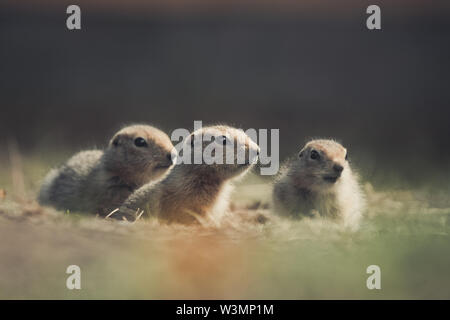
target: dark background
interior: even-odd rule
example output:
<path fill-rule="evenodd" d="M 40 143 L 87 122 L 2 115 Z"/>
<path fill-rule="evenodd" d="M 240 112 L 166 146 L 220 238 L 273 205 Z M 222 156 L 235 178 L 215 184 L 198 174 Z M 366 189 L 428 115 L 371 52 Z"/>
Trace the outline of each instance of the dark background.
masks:
<path fill-rule="evenodd" d="M 281 158 L 294 153 L 311 137 L 334 137 L 343 142 L 365 179 L 378 183 L 421 186 L 429 184 L 447 185 L 450 177 L 449 105 L 450 101 L 450 10 L 445 1 L 400 1 L 394 5 L 386 1 L 294 1 L 266 2 L 243 1 L 244 5 L 219 1 L 213 6 L 198 0 L 191 7 L 174 0 L 167 2 L 133 0 L 129 2 L 78 1 L 82 11 L 82 31 L 69 31 L 66 27 L 66 7 L 73 2 L 55 1 L 5 1 L 0 7 L 0 149 L 4 156 L 6 139 L 15 139 L 24 154 L 38 154 L 44 150 L 72 150 L 104 144 L 111 134 L 123 124 L 138 122 L 152 123 L 169 133 L 176 128 L 192 128 L 194 120 L 203 120 L 204 124 L 221 122 L 244 128 L 279 128 Z M 378 4 L 382 10 L 382 31 L 370 31 L 365 28 L 366 9 L 369 4 Z"/>

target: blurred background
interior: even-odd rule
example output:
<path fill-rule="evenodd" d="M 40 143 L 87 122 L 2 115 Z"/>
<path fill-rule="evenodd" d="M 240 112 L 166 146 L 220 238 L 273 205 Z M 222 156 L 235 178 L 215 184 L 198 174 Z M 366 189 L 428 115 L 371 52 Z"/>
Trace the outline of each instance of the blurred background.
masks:
<path fill-rule="evenodd" d="M 101 0 L 2 0 L 0 6 L 0 219 L 0 298 L 43 299 L 49 298 L 222 299 L 448 299 L 450 283 L 450 197 L 450 1 L 378 0 Z M 112 134 L 126 123 L 141 122 L 154 124 L 170 134 L 175 128 L 192 128 L 195 119 L 207 124 L 221 122 L 244 128 L 280 128 L 280 159 L 296 153 L 311 137 L 332 137 L 342 141 L 363 178 L 368 207 L 361 230 L 349 234 L 332 223 L 319 220 L 280 221 L 273 215 L 265 226 L 231 219 L 219 227 L 161 225 L 154 219 L 143 219 L 131 225 L 41 207 L 32 201 L 46 172 L 80 149 L 105 146 Z M 244 214 L 268 213 L 264 206 L 271 196 L 271 185 L 252 175 L 237 187 L 232 199 L 235 210 Z M 65 286 L 67 265 L 78 264 L 83 270 L 82 290 L 68 291 Z M 383 269 L 382 291 L 366 289 L 366 267 L 375 263 Z M 80 5 L 82 30 L 70 31 L 66 28 L 66 8 L 72 4 Z M 373 3 L 381 7 L 382 31 L 368 31 L 366 8 Z"/>
<path fill-rule="evenodd" d="M 194 120 L 202 120 L 204 124 L 221 122 L 244 128 L 280 128 L 280 158 L 293 154 L 311 137 L 333 137 L 343 142 L 365 179 L 377 184 L 387 183 L 420 187 L 430 185 L 448 186 L 450 179 L 450 87 L 450 3 L 446 1 L 390 1 L 274 0 L 270 1 L 244 0 L 151 0 L 111 1 L 3 0 L 0 9 L 0 158 L 7 158 L 7 141 L 15 141 L 22 155 L 38 157 L 49 152 L 71 152 L 95 146 L 101 147 L 121 125 L 136 122 L 149 122 L 169 133 L 176 128 L 192 128 Z M 366 9 L 371 3 L 381 6 L 382 31 L 369 31 L 366 27 Z M 71 4 L 80 5 L 82 30 L 70 31 L 66 28 L 66 7 Z"/>

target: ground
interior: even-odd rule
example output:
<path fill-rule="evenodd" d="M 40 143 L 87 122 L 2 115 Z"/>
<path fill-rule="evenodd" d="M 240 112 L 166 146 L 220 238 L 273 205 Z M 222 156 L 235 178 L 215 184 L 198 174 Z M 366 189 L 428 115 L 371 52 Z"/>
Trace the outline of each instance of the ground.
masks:
<path fill-rule="evenodd" d="M 162 225 L 153 219 L 141 219 L 134 223 L 122 222 L 71 212 L 61 212 L 39 206 L 34 200 L 41 179 L 49 167 L 48 162 L 28 159 L 23 161 L 23 170 L 5 165 L 0 168 L 0 266 L 0 299 L 92 299 L 176 299 L 180 298 L 205 299 L 450 299 L 450 201 L 445 191 L 382 189 L 373 186 L 367 181 L 363 182 L 369 206 L 360 229 L 355 232 L 347 231 L 332 223 L 318 220 L 286 221 L 271 216 L 266 207 L 270 194 L 270 181 L 251 177 L 240 182 L 233 196 L 233 211 L 240 217 L 231 219 L 222 226 L 208 227 L 196 226 Z M 66 285 L 66 268 L 73 264 L 81 267 L 81 290 L 67 290 Z M 381 290 L 368 290 L 366 286 L 367 275 L 366 270 L 369 265 L 378 265 L 381 269 Z M 244 217 L 267 214 L 271 218 L 262 225 Z"/>

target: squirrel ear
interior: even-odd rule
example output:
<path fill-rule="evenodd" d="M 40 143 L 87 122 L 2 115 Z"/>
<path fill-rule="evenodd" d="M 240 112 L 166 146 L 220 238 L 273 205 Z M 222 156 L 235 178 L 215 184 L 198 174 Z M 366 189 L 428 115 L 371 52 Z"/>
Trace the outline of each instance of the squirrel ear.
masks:
<path fill-rule="evenodd" d="M 305 150 L 301 150 L 298 155 L 299 158 L 303 157 L 304 151 Z"/>
<path fill-rule="evenodd" d="M 110 143 L 112 146 L 117 147 L 119 145 L 120 141 L 120 135 L 118 135 L 114 137 L 113 138 Z"/>

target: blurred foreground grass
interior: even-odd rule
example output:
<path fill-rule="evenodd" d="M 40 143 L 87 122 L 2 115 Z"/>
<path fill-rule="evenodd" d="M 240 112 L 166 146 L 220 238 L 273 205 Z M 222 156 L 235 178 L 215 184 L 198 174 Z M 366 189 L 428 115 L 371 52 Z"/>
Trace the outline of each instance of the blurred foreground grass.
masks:
<path fill-rule="evenodd" d="M 446 191 L 392 190 L 375 190 L 367 183 L 369 208 L 360 231 L 350 233 L 333 224 L 318 220 L 286 221 L 273 217 L 263 226 L 234 218 L 219 228 L 192 227 L 159 225 L 155 220 L 141 220 L 134 224 L 107 220 L 73 213 L 65 213 L 39 207 L 33 200 L 41 179 L 52 164 L 58 163 L 51 154 L 47 159 L 30 157 L 23 161 L 21 170 L 24 180 L 25 195 L 20 195 L 12 181 L 10 166 L 3 160 L 0 172 L 0 188 L 7 192 L 0 195 L 0 299 L 45 299 L 49 298 L 80 299 L 175 299 L 179 298 L 238 299 L 450 299 L 450 202 Z M 241 182 L 233 198 L 235 210 L 243 215 L 268 211 L 254 204 L 258 201 L 265 203 L 270 199 L 270 185 L 253 176 Z M 367 290 L 366 285 L 366 267 L 373 264 L 380 265 L 382 275 L 382 290 Z M 82 290 L 66 290 L 66 267 L 73 264 L 80 266 L 82 274 Z"/>

